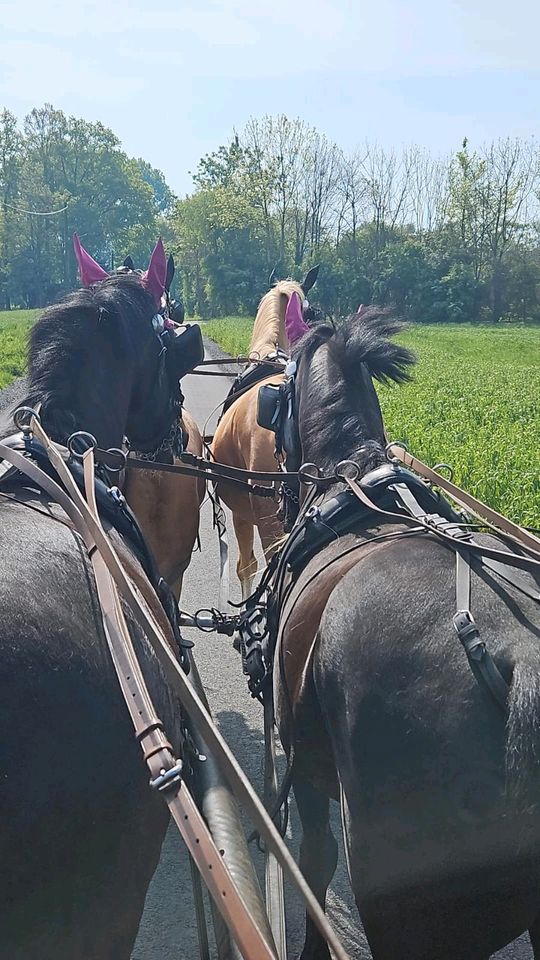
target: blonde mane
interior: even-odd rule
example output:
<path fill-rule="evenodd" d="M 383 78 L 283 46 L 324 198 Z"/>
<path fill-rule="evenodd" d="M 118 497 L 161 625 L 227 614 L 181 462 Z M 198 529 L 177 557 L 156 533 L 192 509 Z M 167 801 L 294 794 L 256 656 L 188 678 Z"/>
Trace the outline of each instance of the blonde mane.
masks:
<path fill-rule="evenodd" d="M 264 295 L 259 304 L 252 334 L 250 348 L 250 354 L 257 354 L 261 359 L 279 347 L 287 352 L 290 346 L 285 332 L 284 322 L 286 309 L 290 297 L 293 292 L 298 293 L 303 304 L 304 294 L 300 284 L 292 280 L 284 280 L 278 282 L 273 288 Z"/>

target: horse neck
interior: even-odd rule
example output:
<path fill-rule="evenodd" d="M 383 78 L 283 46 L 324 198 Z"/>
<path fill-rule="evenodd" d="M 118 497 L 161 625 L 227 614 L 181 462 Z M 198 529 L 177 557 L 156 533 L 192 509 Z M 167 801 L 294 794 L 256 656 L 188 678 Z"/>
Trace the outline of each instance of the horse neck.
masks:
<path fill-rule="evenodd" d="M 126 363 L 122 364 L 122 376 L 118 376 L 118 365 L 112 356 L 109 362 L 102 356 L 92 362 L 86 362 L 76 373 L 70 381 L 62 383 L 52 377 L 49 382 L 30 382 L 29 406 L 43 402 L 43 425 L 53 440 L 64 444 L 70 434 L 81 429 L 93 435 L 103 447 L 117 447 L 121 445 L 125 434 L 134 379 L 132 375 L 126 375 Z"/>
<path fill-rule="evenodd" d="M 281 281 L 262 298 L 257 312 L 250 344 L 250 353 L 263 357 L 274 351 L 278 347 L 288 353 L 290 346 L 285 330 L 285 314 L 289 298 L 293 292 L 297 292 L 303 301 L 304 297 L 302 289 L 299 284 L 293 281 Z"/>
<path fill-rule="evenodd" d="M 358 463 L 362 474 L 386 461 L 384 425 L 377 395 L 370 374 L 363 363 L 353 382 L 346 380 L 338 364 L 331 355 L 328 345 L 324 344 L 317 351 L 307 369 L 301 367 L 297 381 L 297 414 L 303 461 L 315 463 L 325 473 L 331 473 L 340 460 L 352 460 Z"/>

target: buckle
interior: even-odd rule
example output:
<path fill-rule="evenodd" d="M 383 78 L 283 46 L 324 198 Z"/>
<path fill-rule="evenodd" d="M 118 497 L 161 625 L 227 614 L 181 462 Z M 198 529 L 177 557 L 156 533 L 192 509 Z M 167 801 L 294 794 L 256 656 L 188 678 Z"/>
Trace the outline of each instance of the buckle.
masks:
<path fill-rule="evenodd" d="M 183 766 L 182 761 L 177 761 L 174 766 L 167 770 L 163 767 L 162 769 L 157 777 L 149 781 L 150 787 L 155 790 L 162 792 L 167 789 L 176 784 L 180 784 L 182 780 L 182 772 Z"/>
<path fill-rule="evenodd" d="M 467 610 L 461 610 L 456 613 L 453 618 L 453 624 L 457 634 L 468 656 L 474 660 L 479 661 L 483 659 L 486 649 L 484 641 L 481 640 L 479 632 L 472 614 Z"/>

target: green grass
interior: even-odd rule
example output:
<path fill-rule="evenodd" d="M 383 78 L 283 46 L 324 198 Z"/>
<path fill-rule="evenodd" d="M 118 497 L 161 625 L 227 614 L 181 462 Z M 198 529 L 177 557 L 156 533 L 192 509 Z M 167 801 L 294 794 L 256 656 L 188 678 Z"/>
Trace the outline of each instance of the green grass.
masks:
<path fill-rule="evenodd" d="M 11 381 L 24 374 L 26 367 L 26 348 L 29 331 L 40 312 L 39 310 L 17 310 L 15 311 L 0 311 L 0 388 L 7 386 Z"/>
<path fill-rule="evenodd" d="M 232 356 L 244 355 L 248 352 L 253 324 L 253 320 L 245 317 L 226 317 L 209 321 L 203 325 L 204 334 L 217 343 Z"/>
<path fill-rule="evenodd" d="M 456 482 L 510 518 L 527 525 L 540 526 L 540 327 L 485 327 L 457 325 L 419 325 L 408 330 L 400 339 L 416 353 L 418 360 L 412 383 L 401 386 L 378 386 L 388 437 L 405 442 L 410 450 L 430 465 L 443 461 L 454 466 Z M 205 333 L 234 355 L 248 351 L 252 322 L 243 318 L 226 318 L 205 324 Z"/>

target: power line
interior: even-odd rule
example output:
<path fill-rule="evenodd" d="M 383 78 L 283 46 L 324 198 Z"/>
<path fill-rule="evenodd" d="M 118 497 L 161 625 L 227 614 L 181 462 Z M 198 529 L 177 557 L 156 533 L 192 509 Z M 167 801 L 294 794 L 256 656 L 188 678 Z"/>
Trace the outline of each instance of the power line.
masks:
<path fill-rule="evenodd" d="M 44 212 L 20 208 L 12 204 L 6 202 L 5 205 L 6 206 L 18 213 L 31 216 L 35 216 L 48 217 L 55 216 L 66 211 L 68 208 L 69 204 L 67 204 L 63 207 L 57 210 Z"/>

